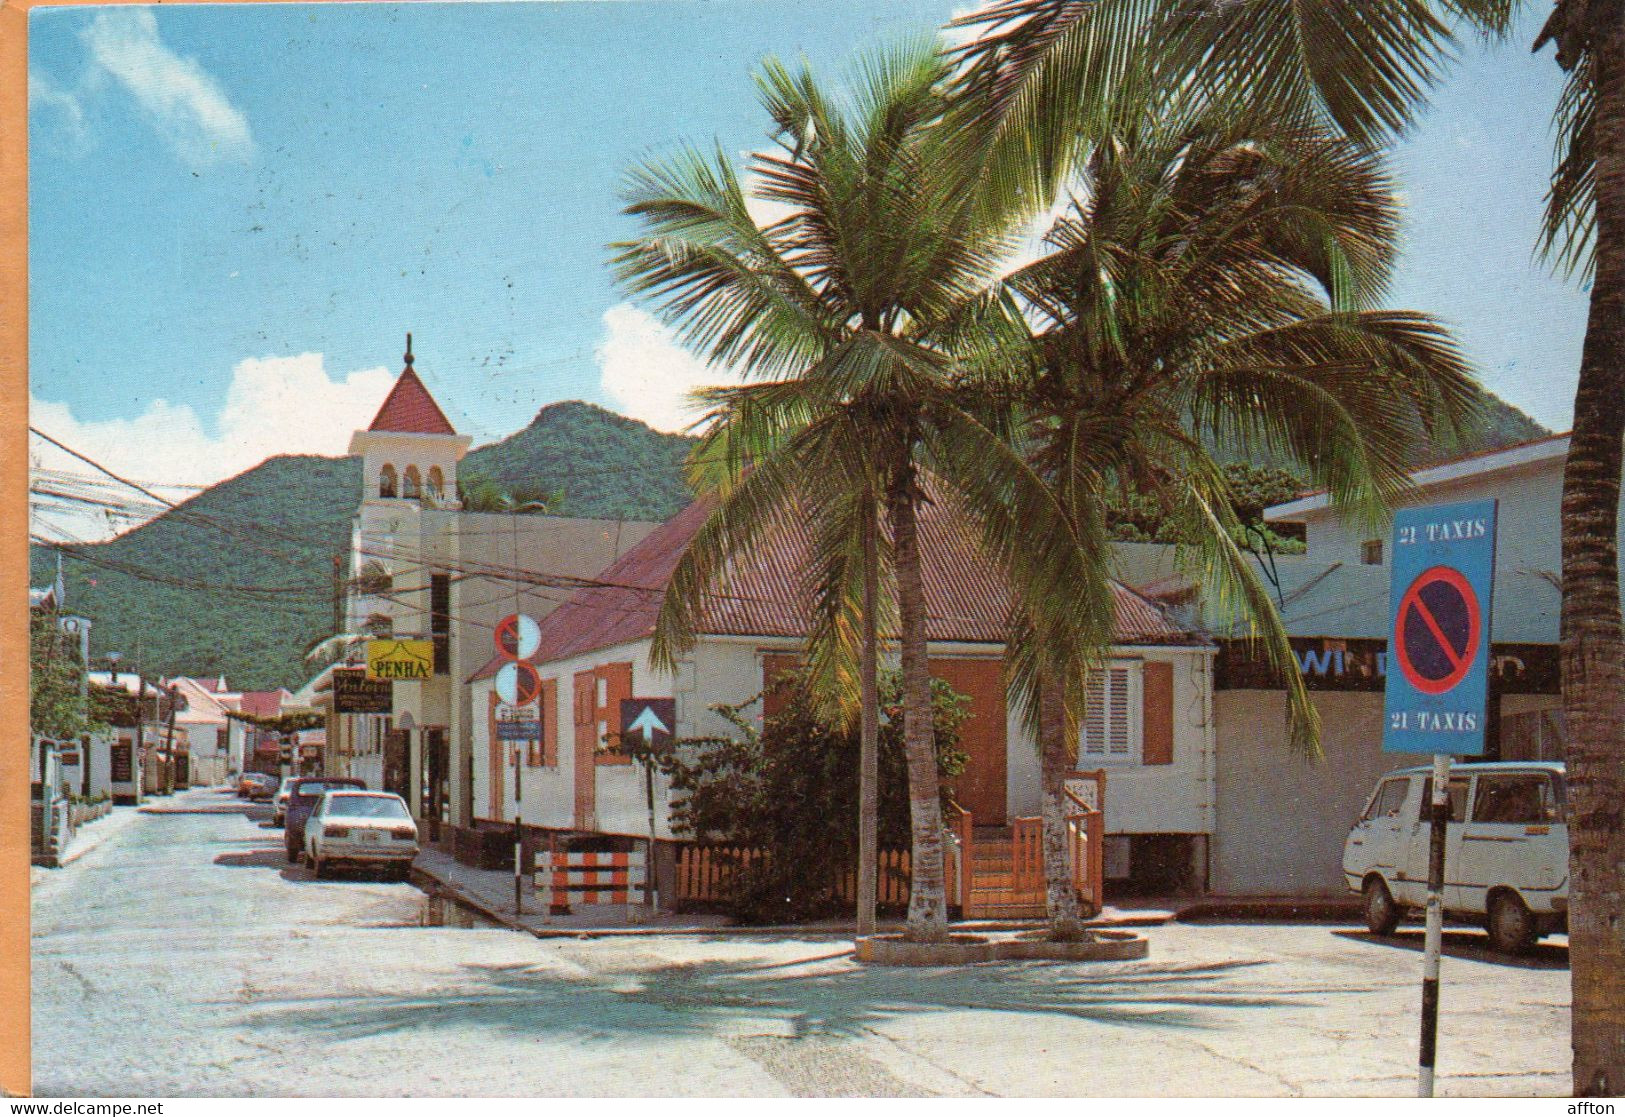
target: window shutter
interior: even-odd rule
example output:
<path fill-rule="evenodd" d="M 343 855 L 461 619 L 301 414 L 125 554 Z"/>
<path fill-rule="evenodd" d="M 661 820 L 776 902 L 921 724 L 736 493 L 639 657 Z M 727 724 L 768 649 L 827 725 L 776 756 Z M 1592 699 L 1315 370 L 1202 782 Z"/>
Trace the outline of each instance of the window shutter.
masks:
<path fill-rule="evenodd" d="M 1173 757 L 1173 665 L 1165 662 L 1148 662 L 1143 665 L 1142 689 L 1143 731 L 1142 762 L 1148 765 L 1172 764 Z"/>
<path fill-rule="evenodd" d="M 558 718 L 557 679 L 550 678 L 543 680 L 539 704 L 540 733 L 542 744 L 541 765 L 551 767 L 558 765 Z"/>
<path fill-rule="evenodd" d="M 628 662 L 602 664 L 598 669 L 598 677 L 605 681 L 605 702 L 596 719 L 605 723 L 608 735 L 613 735 L 610 745 L 617 744 L 621 731 L 621 700 L 633 697 L 632 674 L 632 664 Z M 612 765 L 625 765 L 631 763 L 631 759 L 618 751 L 599 750 L 596 757 L 599 764 Z"/>
<path fill-rule="evenodd" d="M 1085 714 L 1080 729 L 1079 760 L 1126 763 L 1139 760 L 1139 712 L 1134 705 L 1134 688 L 1138 665 L 1116 662 L 1091 675 L 1085 691 Z"/>

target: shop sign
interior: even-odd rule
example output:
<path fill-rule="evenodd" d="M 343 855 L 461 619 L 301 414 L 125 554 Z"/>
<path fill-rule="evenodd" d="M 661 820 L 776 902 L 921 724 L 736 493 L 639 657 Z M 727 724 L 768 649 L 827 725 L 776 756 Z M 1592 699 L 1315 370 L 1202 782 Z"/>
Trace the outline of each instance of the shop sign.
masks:
<path fill-rule="evenodd" d="M 434 651 L 433 641 L 386 638 L 367 641 L 367 675 L 374 680 L 399 681 L 429 680 L 433 675 Z"/>
<path fill-rule="evenodd" d="M 392 703 L 393 688 L 390 682 L 369 678 L 366 670 L 361 668 L 337 668 L 332 673 L 332 690 L 335 714 L 389 714 L 393 712 Z"/>
<path fill-rule="evenodd" d="M 1388 666 L 1387 640 L 1326 637 L 1290 637 L 1290 647 L 1306 685 L 1311 691 L 1384 692 Z M 1501 695 L 1559 695 L 1559 649 L 1553 644 L 1495 643 L 1491 647 L 1490 668 L 1493 684 Z M 1255 640 L 1221 640 L 1215 668 L 1217 690 L 1280 690 L 1284 684 Z"/>

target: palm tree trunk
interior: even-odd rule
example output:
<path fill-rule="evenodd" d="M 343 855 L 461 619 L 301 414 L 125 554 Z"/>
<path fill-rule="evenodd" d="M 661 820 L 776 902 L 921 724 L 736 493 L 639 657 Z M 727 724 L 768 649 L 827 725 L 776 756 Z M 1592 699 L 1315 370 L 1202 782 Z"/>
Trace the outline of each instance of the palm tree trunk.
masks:
<path fill-rule="evenodd" d="M 1620 615 L 1617 536 L 1625 414 L 1625 3 L 1593 4 L 1591 50 L 1596 86 L 1596 268 L 1563 486 L 1561 649 L 1563 700 L 1566 726 L 1571 885 L 1569 915 L 1572 1005 L 1573 1088 L 1576 1096 L 1615 1096 L 1625 1091 L 1625 638 Z"/>
<path fill-rule="evenodd" d="M 903 468 L 888 494 L 889 516 L 892 528 L 899 617 L 905 754 L 908 768 L 912 834 L 911 891 L 905 938 L 917 942 L 938 942 L 947 937 L 947 916 L 939 778 L 935 746 L 925 626 L 923 580 L 916 516 L 918 496 L 912 467 Z"/>
<path fill-rule="evenodd" d="M 1068 839 L 1066 782 L 1074 766 L 1072 751 L 1069 747 L 1063 689 L 1057 680 L 1047 676 L 1039 683 L 1039 738 L 1041 763 L 1042 841 L 1049 937 L 1056 941 L 1074 941 L 1085 937 L 1076 890 L 1073 885 L 1067 851 Z"/>
<path fill-rule="evenodd" d="M 857 884 L 857 935 L 872 935 L 876 928 L 877 882 L 878 783 L 878 639 L 877 630 L 878 584 L 878 537 L 875 508 L 872 501 L 866 504 L 864 524 L 863 631 L 860 664 L 861 681 L 859 800 L 859 858 Z"/>

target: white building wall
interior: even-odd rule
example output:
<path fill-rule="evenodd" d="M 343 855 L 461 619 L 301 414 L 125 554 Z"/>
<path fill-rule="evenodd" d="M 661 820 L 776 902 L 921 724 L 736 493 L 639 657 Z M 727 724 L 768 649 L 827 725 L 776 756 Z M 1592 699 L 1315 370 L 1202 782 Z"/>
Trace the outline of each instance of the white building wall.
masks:
<path fill-rule="evenodd" d="M 1388 771 L 1430 761 L 1429 757 L 1381 752 L 1383 695 L 1375 692 L 1315 692 L 1312 699 L 1321 716 L 1323 759 L 1315 762 L 1292 754 L 1287 741 L 1284 691 L 1219 691 L 1215 697 L 1218 763 L 1216 836 L 1210 844 L 1210 889 L 1217 893 L 1239 895 L 1343 895 L 1345 889 L 1340 867 L 1344 841 L 1378 778 Z"/>
<path fill-rule="evenodd" d="M 1149 648 L 1117 649 L 1112 659 L 1170 663 L 1173 667 L 1173 752 L 1170 764 L 1080 761 L 1080 768 L 1106 770 L 1106 833 L 1111 834 L 1202 834 L 1214 829 L 1215 777 L 1214 736 L 1207 699 L 1212 678 L 1208 666 L 1214 653 L 1209 649 Z M 1040 763 L 1035 739 L 1012 702 L 1007 726 L 1009 810 L 1012 817 L 1036 817 L 1041 811 Z"/>

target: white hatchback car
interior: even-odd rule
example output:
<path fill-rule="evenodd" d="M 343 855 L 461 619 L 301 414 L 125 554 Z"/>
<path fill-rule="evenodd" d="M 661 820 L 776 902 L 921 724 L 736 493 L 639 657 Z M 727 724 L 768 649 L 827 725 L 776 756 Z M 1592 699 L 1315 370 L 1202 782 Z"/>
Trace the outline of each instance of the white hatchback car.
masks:
<path fill-rule="evenodd" d="M 392 793 L 345 789 L 325 792 L 305 824 L 305 861 L 317 877 L 325 877 L 336 863 L 380 866 L 404 881 L 419 850 L 416 827 L 402 798 Z"/>
<path fill-rule="evenodd" d="M 1511 954 L 1526 951 L 1540 935 L 1566 929 L 1569 849 L 1565 815 L 1566 787 L 1563 763 L 1499 762 L 1452 765 L 1449 790 L 1451 816 L 1446 828 L 1444 907 L 1446 912 L 1485 923 L 1494 948 Z M 1405 913 L 1425 908 L 1430 835 L 1424 806 L 1431 798 L 1431 767 L 1417 767 L 1390 773 L 1379 782 L 1345 844 L 1343 870 L 1349 890 L 1362 894 L 1366 924 L 1374 934 L 1389 934 Z"/>

